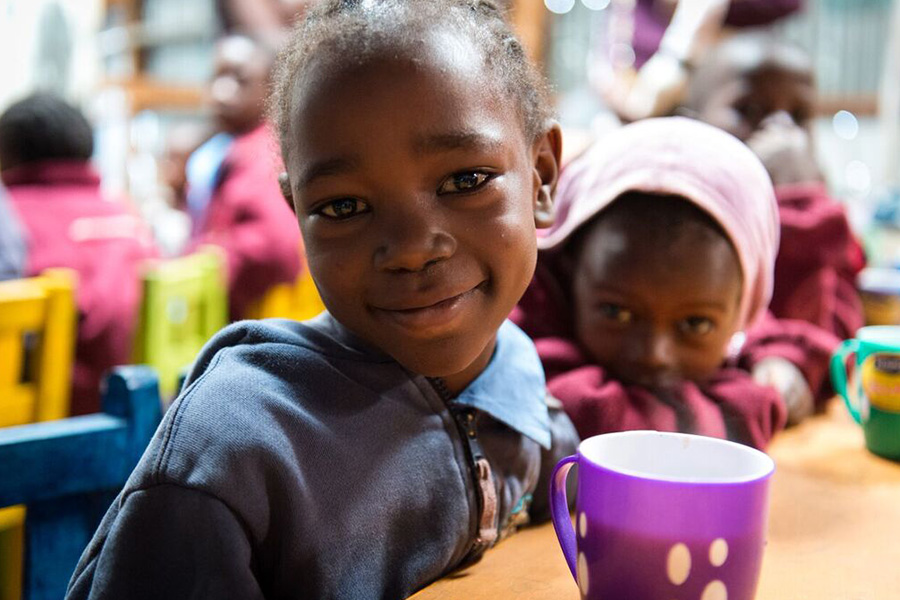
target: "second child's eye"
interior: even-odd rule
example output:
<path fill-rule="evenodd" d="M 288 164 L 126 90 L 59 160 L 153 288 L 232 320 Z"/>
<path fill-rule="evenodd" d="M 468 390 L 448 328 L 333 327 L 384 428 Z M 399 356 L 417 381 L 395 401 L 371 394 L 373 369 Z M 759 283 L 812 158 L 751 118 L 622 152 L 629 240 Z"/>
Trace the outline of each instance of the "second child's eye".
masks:
<path fill-rule="evenodd" d="M 614 322 L 617 324 L 628 324 L 633 318 L 633 313 L 623 306 L 612 303 L 601 303 L 598 307 L 600 314 L 606 319 Z"/>
<path fill-rule="evenodd" d="M 681 321 L 680 327 L 683 333 L 700 336 L 711 333 L 715 328 L 715 324 L 711 319 L 704 317 L 689 317 Z"/>
<path fill-rule="evenodd" d="M 466 193 L 479 188 L 492 178 L 492 174 L 478 171 L 462 172 L 453 174 L 442 182 L 438 190 L 438 194 Z"/>
<path fill-rule="evenodd" d="M 368 211 L 369 207 L 365 202 L 352 198 L 340 198 L 326 203 L 315 211 L 326 218 L 336 220 L 345 219 Z"/>

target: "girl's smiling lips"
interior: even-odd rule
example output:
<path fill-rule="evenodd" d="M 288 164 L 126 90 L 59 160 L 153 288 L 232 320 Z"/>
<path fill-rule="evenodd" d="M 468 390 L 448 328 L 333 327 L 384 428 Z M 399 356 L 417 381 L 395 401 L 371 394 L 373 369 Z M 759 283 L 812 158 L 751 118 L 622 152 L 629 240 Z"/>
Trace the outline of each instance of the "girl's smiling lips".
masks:
<path fill-rule="evenodd" d="M 433 294 L 425 294 L 407 299 L 403 304 L 383 306 L 370 305 L 376 314 L 384 316 L 406 329 L 419 332 L 450 324 L 475 299 L 475 295 L 482 289 L 486 281 L 482 282 L 461 292 L 445 292 Z"/>

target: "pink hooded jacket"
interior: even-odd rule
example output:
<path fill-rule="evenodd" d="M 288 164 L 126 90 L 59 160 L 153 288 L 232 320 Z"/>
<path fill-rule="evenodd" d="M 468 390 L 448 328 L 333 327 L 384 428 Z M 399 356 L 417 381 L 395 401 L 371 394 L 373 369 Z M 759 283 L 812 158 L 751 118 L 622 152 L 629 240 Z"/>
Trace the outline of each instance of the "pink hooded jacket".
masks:
<path fill-rule="evenodd" d="M 538 239 L 539 255 L 535 278 L 511 318 L 533 337 L 545 368 L 550 392 L 561 401 L 582 437 L 629 429 L 684 430 L 731 439 L 763 449 L 786 420 L 785 406 L 774 389 L 754 382 L 748 370 L 766 356 L 782 356 L 798 365 L 815 391 L 827 377 L 827 358 L 836 339 L 806 323 L 776 321 L 767 310 L 773 287 L 773 271 L 779 236 L 778 210 L 771 182 L 762 164 L 739 140 L 713 127 L 689 119 L 667 118 L 641 121 L 615 131 L 564 169 L 557 194 L 557 222 Z M 740 312 L 740 330 L 732 354 L 712 379 L 702 382 L 684 381 L 675 401 L 659 398 L 646 389 L 614 380 L 601 365 L 593 364 L 578 345 L 572 328 L 571 285 L 558 265 L 560 253 L 574 232 L 628 190 L 682 196 L 710 214 L 723 228 L 737 251 L 744 279 Z"/>
<path fill-rule="evenodd" d="M 141 294 L 141 267 L 144 260 L 158 255 L 149 230 L 123 200 L 111 201 L 101 193 L 99 175 L 87 162 L 75 160 L 49 160 L 10 168 L 2 173 L 13 205 L 20 216 L 26 233 L 28 249 L 26 276 L 33 276 L 50 267 L 67 267 L 77 272 L 76 302 L 79 315 L 70 411 L 75 415 L 100 411 L 100 381 L 105 371 L 116 365 L 129 363 Z"/>

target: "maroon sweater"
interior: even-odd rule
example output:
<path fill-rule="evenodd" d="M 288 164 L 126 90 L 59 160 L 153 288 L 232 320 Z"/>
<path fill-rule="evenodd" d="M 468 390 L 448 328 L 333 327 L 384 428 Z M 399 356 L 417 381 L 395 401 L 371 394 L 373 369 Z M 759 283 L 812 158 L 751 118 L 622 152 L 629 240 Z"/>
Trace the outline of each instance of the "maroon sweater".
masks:
<path fill-rule="evenodd" d="M 48 268 L 65 267 L 77 272 L 76 302 L 79 315 L 71 405 L 72 415 L 99 411 L 99 382 L 104 371 L 115 365 L 130 362 L 132 339 L 141 295 L 140 268 L 142 260 L 157 255 L 148 231 L 122 200 L 110 201 L 101 194 L 99 176 L 87 162 L 55 160 L 19 166 L 3 171 L 3 181 L 7 185 L 12 204 L 20 216 L 26 232 L 28 244 L 26 275 L 33 276 Z"/>
<path fill-rule="evenodd" d="M 266 126 L 262 125 L 235 139 L 222 166 L 217 184 L 191 249 L 203 244 L 214 244 L 224 249 L 227 262 L 230 312 L 232 319 L 242 318 L 249 304 L 258 299 L 274 284 L 293 281 L 299 274 L 301 262 L 300 256 L 301 240 L 297 220 L 282 194 L 277 180 L 278 170 L 276 147 Z"/>
<path fill-rule="evenodd" d="M 851 231 L 843 206 L 831 198 L 823 183 L 811 183 L 776 187 L 781 225 L 781 240 L 775 267 L 774 292 L 770 307 L 775 316 L 782 319 L 796 319 L 815 324 L 842 339 L 853 337 L 858 329 L 865 324 L 861 302 L 855 284 L 857 274 L 866 264 L 863 250 Z"/>

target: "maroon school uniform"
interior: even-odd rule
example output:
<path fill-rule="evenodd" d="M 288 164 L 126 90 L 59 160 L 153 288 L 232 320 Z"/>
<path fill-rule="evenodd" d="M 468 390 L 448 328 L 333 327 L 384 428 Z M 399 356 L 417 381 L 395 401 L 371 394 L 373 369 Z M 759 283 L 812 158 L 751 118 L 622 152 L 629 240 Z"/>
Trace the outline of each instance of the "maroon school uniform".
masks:
<path fill-rule="evenodd" d="M 277 178 L 279 172 L 275 146 L 268 128 L 262 125 L 247 133 L 235 138 L 222 165 L 215 190 L 201 222 L 193 245 L 214 244 L 224 248 L 227 259 L 227 265 L 230 313 L 233 319 L 242 318 L 249 304 L 258 299 L 274 284 L 295 280 L 300 270 L 300 235 L 296 218 L 281 193 Z"/>
<path fill-rule="evenodd" d="M 853 337 L 857 329 L 865 324 L 861 302 L 856 290 L 855 277 L 866 264 L 863 250 L 851 231 L 843 206 L 829 196 L 826 185 L 819 183 L 778 186 L 776 192 L 781 223 L 781 241 L 776 261 L 774 290 L 770 308 L 778 318 L 803 320 L 815 324 L 842 339 Z"/>
<path fill-rule="evenodd" d="M 120 201 L 110 201 L 101 194 L 99 174 L 85 161 L 51 160 L 11 168 L 3 172 L 3 181 L 7 186 L 12 203 L 22 220 L 28 243 L 26 275 L 33 276 L 50 267 L 67 267 L 77 272 L 76 302 L 79 315 L 71 407 L 72 415 L 99 411 L 99 383 L 104 372 L 112 366 L 130 362 L 132 340 L 141 294 L 140 267 L 143 260 L 157 254 L 147 231 L 139 219 Z"/>

